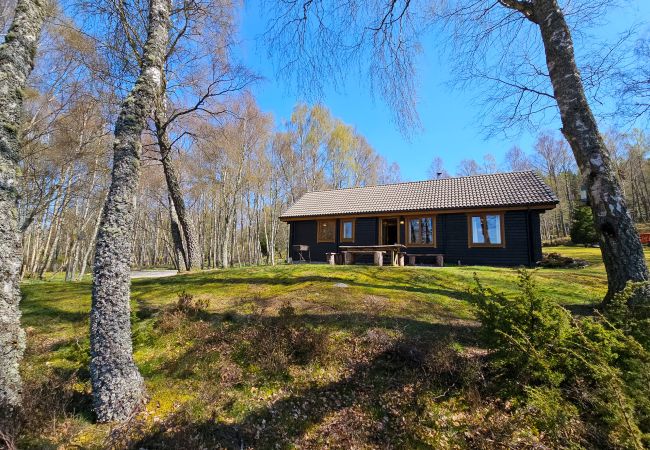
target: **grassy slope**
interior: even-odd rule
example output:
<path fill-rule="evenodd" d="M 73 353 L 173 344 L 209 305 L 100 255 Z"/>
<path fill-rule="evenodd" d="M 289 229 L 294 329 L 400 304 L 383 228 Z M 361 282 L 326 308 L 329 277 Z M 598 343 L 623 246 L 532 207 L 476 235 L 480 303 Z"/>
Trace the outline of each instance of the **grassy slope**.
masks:
<path fill-rule="evenodd" d="M 138 418 L 143 442 L 180 442 L 192 433 L 229 445 L 252 438 L 262 448 L 266 439 L 319 447 L 334 435 L 340 445 L 365 445 L 380 435 L 400 445 L 441 445 L 461 439 L 470 419 L 450 425 L 438 417 L 426 426 L 418 419 L 399 425 L 411 403 L 436 394 L 436 386 L 419 387 L 419 398 L 406 400 L 391 408 L 389 398 L 401 398 L 413 372 L 399 373 L 403 383 L 395 385 L 395 377 L 377 369 L 392 360 L 385 353 L 398 337 L 429 346 L 439 340 L 453 340 L 465 348 L 472 348 L 475 327 L 466 291 L 475 272 L 486 286 L 514 293 L 516 275 L 512 269 L 483 267 L 407 268 L 351 266 L 302 265 L 244 268 L 134 281 L 132 289 L 135 357 L 145 376 L 151 398 L 146 413 Z M 23 283 L 23 323 L 28 332 L 28 349 L 23 367 L 30 394 L 31 407 L 43 414 L 41 429 L 29 428 L 22 440 L 24 446 L 64 445 L 101 446 L 112 427 L 92 425 L 89 401 L 87 341 L 90 282 L 30 282 Z M 598 249 L 564 247 L 544 249 L 589 260 L 591 264 L 587 269 L 538 270 L 536 278 L 543 292 L 573 309 L 599 301 L 607 287 Z M 163 312 L 176 301 L 180 290 L 211 303 L 207 312 L 191 317 Z M 65 402 L 42 413 L 43 390 L 66 398 Z M 304 361 L 280 342 L 308 342 L 308 357 Z M 467 398 L 447 394 L 450 414 L 467 409 Z M 278 320 L 278 310 L 289 301 L 299 317 Z M 311 406 L 297 413 L 290 399 L 298 399 Z M 366 400 L 330 399 L 343 392 Z M 369 383 L 377 383 L 372 396 L 363 388 Z M 287 331 L 282 320 L 290 320 L 294 327 Z M 262 437 L 253 430 L 265 423 Z M 319 351 L 318 339 L 326 343 Z M 185 416 L 181 425 L 173 421 Z M 178 436 L 168 430 L 182 430 Z M 431 413 L 431 403 L 424 409 Z"/>

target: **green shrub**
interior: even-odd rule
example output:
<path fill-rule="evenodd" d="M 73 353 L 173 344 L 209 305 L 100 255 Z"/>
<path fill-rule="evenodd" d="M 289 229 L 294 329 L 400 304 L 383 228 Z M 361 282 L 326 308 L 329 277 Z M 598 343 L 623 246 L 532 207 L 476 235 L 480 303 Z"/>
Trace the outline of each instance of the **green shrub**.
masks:
<path fill-rule="evenodd" d="M 634 337 L 646 350 L 650 350 L 650 302 L 646 297 L 650 289 L 650 282 L 629 282 L 624 290 L 617 293 L 613 297 L 605 306 L 604 311 L 607 318 L 613 325 L 622 330 L 627 334 Z"/>
<path fill-rule="evenodd" d="M 519 293 L 514 299 L 484 287 L 476 277 L 477 287 L 473 290 L 483 338 L 490 351 L 490 366 L 496 375 L 495 379 L 500 392 L 530 414 L 530 419 L 539 430 L 555 441 L 554 445 L 564 447 L 577 446 L 623 448 L 642 448 L 650 428 L 648 409 L 650 393 L 650 358 L 647 351 L 634 337 L 599 313 L 593 318 L 574 319 L 566 309 L 540 295 L 537 291 L 530 272 L 522 269 L 519 273 Z"/>
<path fill-rule="evenodd" d="M 650 286 L 648 282 L 638 283 L 630 282 L 624 290 L 614 295 L 611 301 L 605 305 L 604 312 L 607 321 L 614 327 L 623 331 L 626 336 L 630 336 L 631 343 L 619 352 L 619 365 L 622 369 L 627 384 L 639 392 L 648 387 L 648 374 L 650 370 L 648 361 L 638 358 L 637 352 L 648 352 L 650 348 L 650 304 L 641 297 L 646 295 Z M 636 407 L 640 415 L 640 428 L 645 431 L 650 430 L 650 395 L 635 397 Z M 636 341 L 642 346 L 643 350 L 637 350 Z"/>
<path fill-rule="evenodd" d="M 560 389 L 552 387 L 536 387 L 529 386 L 525 387 L 526 402 L 522 410 L 532 426 L 538 429 L 546 431 L 554 441 L 558 442 L 579 444 L 584 440 L 580 437 L 584 434 L 584 429 L 581 423 L 579 411 L 575 405 L 567 400 Z"/>
<path fill-rule="evenodd" d="M 482 325 L 481 332 L 485 342 L 493 352 L 492 359 L 493 367 L 498 368 L 499 372 L 525 383 L 544 383 L 557 386 L 563 379 L 564 375 L 553 370 L 551 362 L 557 355 L 557 343 L 563 341 L 570 328 L 570 314 L 564 309 L 536 295 L 531 273 L 522 269 L 519 273 L 520 295 L 512 299 L 483 286 L 475 276 L 477 286 L 474 292 L 477 303 L 477 315 Z"/>
<path fill-rule="evenodd" d="M 592 213 L 590 207 L 579 207 L 574 210 L 574 216 L 570 231 L 571 241 L 575 244 L 593 245 L 598 243 L 598 236 L 593 221 Z"/>

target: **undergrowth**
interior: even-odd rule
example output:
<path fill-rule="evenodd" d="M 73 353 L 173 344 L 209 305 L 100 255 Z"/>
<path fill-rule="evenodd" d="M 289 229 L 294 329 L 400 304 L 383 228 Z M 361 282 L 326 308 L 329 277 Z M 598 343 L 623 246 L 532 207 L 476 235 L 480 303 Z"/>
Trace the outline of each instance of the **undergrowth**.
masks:
<path fill-rule="evenodd" d="M 647 334 L 646 319 L 641 322 L 625 313 L 633 287 L 618 295 L 610 309 L 591 317 L 574 318 L 568 310 L 540 295 L 533 281 L 533 273 L 522 269 L 519 273 L 519 294 L 512 298 L 483 286 L 477 277 L 474 293 L 484 341 L 490 350 L 489 366 L 496 380 L 494 387 L 501 397 L 516 405 L 515 411 L 526 416 L 530 426 L 541 431 L 556 448 L 586 447 L 591 448 L 643 448 L 650 443 L 650 423 L 648 419 L 650 411 L 650 356 L 647 350 L 636 338 Z"/>
<path fill-rule="evenodd" d="M 633 448 L 648 444 L 648 317 L 636 302 L 638 287 L 631 286 L 593 317 L 574 318 L 556 303 L 584 305 L 585 299 L 555 288 L 557 277 L 589 279 L 600 268 L 595 264 L 575 271 L 539 269 L 543 289 L 536 288 L 529 272 L 519 274 L 520 284 L 514 288 L 511 271 L 496 283 L 488 271 L 478 271 L 483 281 L 469 294 L 465 289 L 474 268 L 467 268 L 467 277 L 451 284 L 450 278 L 462 270 L 371 271 L 363 267 L 344 273 L 347 288 L 332 288 L 329 267 L 291 269 L 321 271 L 298 279 L 287 274 L 281 283 L 262 277 L 254 284 L 250 271 L 219 272 L 229 282 L 207 284 L 208 274 L 193 286 L 194 275 L 153 288 L 150 280 L 135 294 L 132 323 L 135 358 L 145 379 L 150 400 L 145 409 L 124 424 L 94 424 L 88 376 L 87 310 L 62 289 L 26 301 L 28 347 L 24 366 L 25 412 L 21 426 L 6 441 L 18 448 L 380 448 Z M 506 290 L 506 295 L 485 288 L 487 284 Z"/>

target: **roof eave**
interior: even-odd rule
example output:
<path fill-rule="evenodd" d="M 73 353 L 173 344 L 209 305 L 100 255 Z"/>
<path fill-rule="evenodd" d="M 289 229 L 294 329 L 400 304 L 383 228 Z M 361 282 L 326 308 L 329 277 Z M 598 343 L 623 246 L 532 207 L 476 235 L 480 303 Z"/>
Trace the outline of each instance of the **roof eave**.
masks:
<path fill-rule="evenodd" d="M 351 216 L 362 216 L 371 217 L 377 215 L 404 214 L 410 214 L 424 212 L 437 212 L 450 214 L 458 211 L 458 213 L 485 210 L 499 210 L 508 209 L 525 210 L 529 209 L 544 210 L 550 210 L 555 208 L 559 201 L 557 200 L 541 203 L 512 204 L 508 205 L 497 205 L 475 206 L 463 208 L 448 208 L 426 209 L 392 210 L 353 212 L 324 214 L 290 215 L 283 214 L 278 218 L 283 222 L 289 222 L 295 220 L 306 220 L 320 218 L 333 218 Z"/>

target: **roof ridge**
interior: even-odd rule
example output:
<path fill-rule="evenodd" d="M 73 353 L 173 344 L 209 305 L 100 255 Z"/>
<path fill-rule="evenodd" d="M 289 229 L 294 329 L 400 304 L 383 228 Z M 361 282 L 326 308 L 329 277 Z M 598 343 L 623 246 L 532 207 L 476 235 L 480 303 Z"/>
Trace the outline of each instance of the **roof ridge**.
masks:
<path fill-rule="evenodd" d="M 444 210 L 457 208 L 510 206 L 517 205 L 548 205 L 558 203 L 557 197 L 539 174 L 532 170 L 501 172 L 449 178 L 384 184 L 350 188 L 313 191 L 304 194 L 280 215 L 284 218 L 320 215 L 345 214 L 373 212 L 429 210 Z"/>
<path fill-rule="evenodd" d="M 481 174 L 458 176 L 433 179 L 411 181 L 407 181 L 392 183 L 377 184 L 371 185 L 340 188 L 321 189 L 312 191 L 305 192 L 303 195 L 320 192 L 344 191 L 345 190 L 361 189 L 381 187 L 423 183 L 434 182 L 445 180 L 453 180 L 469 178 L 477 178 L 491 176 L 512 174 L 525 173 L 531 173 L 536 175 L 534 170 L 530 169 L 528 170 L 510 171 L 485 174 Z"/>

